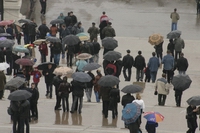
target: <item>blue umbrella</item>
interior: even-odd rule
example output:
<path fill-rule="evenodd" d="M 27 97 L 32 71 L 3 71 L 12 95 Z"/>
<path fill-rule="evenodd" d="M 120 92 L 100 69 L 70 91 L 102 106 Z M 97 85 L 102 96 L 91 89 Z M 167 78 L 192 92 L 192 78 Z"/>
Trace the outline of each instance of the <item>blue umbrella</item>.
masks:
<path fill-rule="evenodd" d="M 129 103 L 129 105 L 128 103 L 122 111 L 122 120 L 127 124 L 129 124 L 135 122 L 141 114 L 141 109 L 139 104 L 135 103 Z"/>

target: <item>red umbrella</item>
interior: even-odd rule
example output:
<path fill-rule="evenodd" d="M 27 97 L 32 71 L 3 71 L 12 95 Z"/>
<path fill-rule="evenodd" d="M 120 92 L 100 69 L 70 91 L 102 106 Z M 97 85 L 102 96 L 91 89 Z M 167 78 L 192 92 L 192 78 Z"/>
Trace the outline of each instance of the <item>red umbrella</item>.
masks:
<path fill-rule="evenodd" d="M 20 58 L 22 59 L 18 59 L 14 62 L 17 64 L 24 66 L 33 66 L 34 64 L 35 63 L 31 60 L 26 58 Z"/>
<path fill-rule="evenodd" d="M 14 20 L 2 20 L 4 21 L 0 21 L 0 26 L 3 26 L 10 25 L 16 21 Z"/>

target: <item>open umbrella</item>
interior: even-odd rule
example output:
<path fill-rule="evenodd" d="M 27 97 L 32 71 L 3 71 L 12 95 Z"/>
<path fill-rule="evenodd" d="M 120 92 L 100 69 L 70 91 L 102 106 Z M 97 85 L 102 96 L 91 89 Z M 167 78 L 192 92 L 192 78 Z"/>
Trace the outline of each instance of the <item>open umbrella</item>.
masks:
<path fill-rule="evenodd" d="M 73 70 L 71 68 L 67 67 L 59 67 L 55 69 L 53 73 L 56 75 L 60 75 L 69 77 L 71 77 L 69 76 L 73 74 Z"/>
<path fill-rule="evenodd" d="M 196 106 L 200 105 L 200 96 L 193 96 L 187 100 L 187 102 L 189 105 L 193 105 Z"/>
<path fill-rule="evenodd" d="M 29 53 L 29 50 L 23 46 L 21 45 L 16 45 L 18 46 L 14 46 L 13 49 L 14 52 L 27 53 Z"/>
<path fill-rule="evenodd" d="M 16 21 L 14 20 L 2 20 L 4 21 L 0 21 L 0 26 L 3 26 L 10 25 Z"/>
<path fill-rule="evenodd" d="M 139 104 L 135 103 L 129 103 L 129 105 L 128 103 L 122 111 L 122 120 L 127 124 L 129 124 L 135 122 L 141 114 L 141 109 Z"/>
<path fill-rule="evenodd" d="M 35 40 L 33 43 L 33 44 L 38 45 L 39 45 L 43 42 L 47 42 L 46 41 L 45 39 L 37 39 L 39 40 Z"/>
<path fill-rule="evenodd" d="M 107 49 L 116 49 L 114 48 L 118 47 L 118 41 L 116 40 L 112 37 L 107 37 L 103 39 L 102 42 L 102 46 Z"/>
<path fill-rule="evenodd" d="M 121 54 L 121 53 L 114 51 L 108 51 L 105 55 L 104 53 L 103 59 L 110 61 L 118 60 L 118 59 L 122 57 Z"/>
<path fill-rule="evenodd" d="M 72 74 L 72 78 L 77 81 L 82 82 L 87 82 L 91 81 L 92 78 L 86 73 L 82 72 L 76 72 Z"/>
<path fill-rule="evenodd" d="M 125 93 L 137 93 L 142 91 L 144 89 L 142 87 L 138 85 L 132 84 L 133 85 L 128 85 L 124 87 L 121 91 Z"/>
<path fill-rule="evenodd" d="M 84 33 L 80 33 L 75 36 L 78 36 L 81 41 L 86 41 L 90 39 L 90 37 L 88 33 L 86 33 L 82 32 Z"/>
<path fill-rule="evenodd" d="M 0 37 L 0 41 L 6 40 L 8 38 L 4 37 Z"/>
<path fill-rule="evenodd" d="M 0 63 L 0 68 L 1 72 L 3 70 L 5 70 L 10 67 L 10 65 L 4 62 L 5 63 Z"/>
<path fill-rule="evenodd" d="M 14 101 L 20 101 L 25 100 L 31 97 L 32 95 L 32 93 L 31 93 L 26 90 L 17 90 L 11 93 L 10 94 L 8 97 L 9 100 Z"/>
<path fill-rule="evenodd" d="M 148 112 L 144 113 L 144 118 L 148 120 L 146 121 L 157 122 L 155 123 L 160 122 L 164 120 L 164 116 L 157 112 L 151 111 L 152 112 Z"/>
<path fill-rule="evenodd" d="M 83 71 L 91 71 L 99 68 L 100 67 L 102 66 L 97 63 L 89 63 L 83 67 Z"/>
<path fill-rule="evenodd" d="M 31 59 L 25 58 L 22 58 L 18 59 L 14 62 L 17 64 L 24 66 L 33 66 L 34 64 L 34 63 Z"/>
<path fill-rule="evenodd" d="M 39 64 L 37 68 L 39 69 L 37 70 L 44 70 L 48 68 L 48 65 L 52 65 L 52 68 L 55 69 L 56 68 L 56 64 L 51 62 L 47 62 Z"/>
<path fill-rule="evenodd" d="M 192 81 L 188 75 L 179 75 L 181 74 L 178 75 L 173 77 L 172 82 L 172 83 L 174 87 L 174 89 L 183 91 L 189 88 L 191 83 L 192 83 Z"/>
<path fill-rule="evenodd" d="M 8 47 L 6 48 L 10 47 L 14 47 L 12 46 L 16 43 L 12 40 L 8 39 L 2 39 L 4 40 L 0 40 L 0 47 Z"/>
<path fill-rule="evenodd" d="M 13 78 L 6 83 L 5 88 L 5 89 L 9 90 L 13 90 L 18 88 L 23 85 L 26 81 L 25 82 L 25 78 L 18 77 L 14 77 L 16 78 Z"/>
<path fill-rule="evenodd" d="M 7 33 L 0 33 L 0 37 L 10 37 L 11 35 Z"/>
<path fill-rule="evenodd" d="M 61 43 L 65 44 L 70 45 L 75 45 L 79 43 L 80 42 L 81 42 L 78 36 L 73 35 L 69 35 L 63 38 L 63 42 Z"/>
<path fill-rule="evenodd" d="M 48 41 L 54 43 L 56 42 L 57 44 L 57 42 L 60 43 L 61 43 L 61 40 L 59 38 L 50 36 L 48 37 L 46 37 L 46 41 Z"/>
<path fill-rule="evenodd" d="M 173 30 L 175 31 L 172 31 L 167 34 L 167 38 L 169 39 L 173 39 L 179 37 L 181 35 L 181 31 L 177 30 Z"/>
<path fill-rule="evenodd" d="M 119 84 L 120 81 L 119 78 L 115 77 L 117 76 L 110 75 L 106 75 L 106 76 L 101 77 L 99 81 L 98 82 L 99 85 L 102 86 L 107 87 L 105 86 L 112 87 L 116 85 Z"/>
<path fill-rule="evenodd" d="M 163 36 L 159 34 L 154 34 L 150 36 L 149 35 L 149 39 L 148 42 L 152 45 L 159 45 L 160 43 L 164 41 L 163 38 Z"/>
<path fill-rule="evenodd" d="M 33 22 L 29 19 L 21 19 L 17 21 L 20 23 L 29 23 Z"/>
<path fill-rule="evenodd" d="M 57 19 L 53 20 L 49 23 L 52 24 L 63 24 L 64 22 L 64 20 L 62 19 Z"/>
<path fill-rule="evenodd" d="M 77 56 L 75 57 L 78 59 L 84 60 L 89 59 L 93 56 L 92 55 L 87 53 L 82 53 Z"/>

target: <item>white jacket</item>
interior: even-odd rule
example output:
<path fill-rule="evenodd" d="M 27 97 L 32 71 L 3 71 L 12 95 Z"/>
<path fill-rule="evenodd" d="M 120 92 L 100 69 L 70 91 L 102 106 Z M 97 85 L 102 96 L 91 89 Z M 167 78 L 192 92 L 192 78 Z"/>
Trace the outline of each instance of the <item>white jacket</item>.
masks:
<path fill-rule="evenodd" d="M 171 88 L 172 89 L 173 89 L 173 85 L 168 83 L 166 79 L 165 78 L 161 78 L 157 80 L 155 84 L 155 89 L 158 93 L 159 94 L 168 95 Z"/>

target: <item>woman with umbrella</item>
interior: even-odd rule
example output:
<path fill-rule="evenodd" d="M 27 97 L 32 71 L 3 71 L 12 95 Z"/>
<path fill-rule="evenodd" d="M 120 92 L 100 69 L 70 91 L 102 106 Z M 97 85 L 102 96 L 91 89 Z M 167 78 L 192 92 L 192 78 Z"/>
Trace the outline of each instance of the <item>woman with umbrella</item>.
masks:
<path fill-rule="evenodd" d="M 46 57 L 48 54 L 48 50 L 47 45 L 45 41 L 43 41 L 39 46 L 39 50 L 41 54 L 41 63 L 46 62 Z"/>
<path fill-rule="evenodd" d="M 99 95 L 100 90 L 101 86 L 97 83 L 102 76 L 101 71 L 99 70 L 96 71 L 97 75 L 95 76 L 95 80 L 93 81 L 94 87 L 94 91 L 96 99 L 96 102 L 100 102 Z"/>

